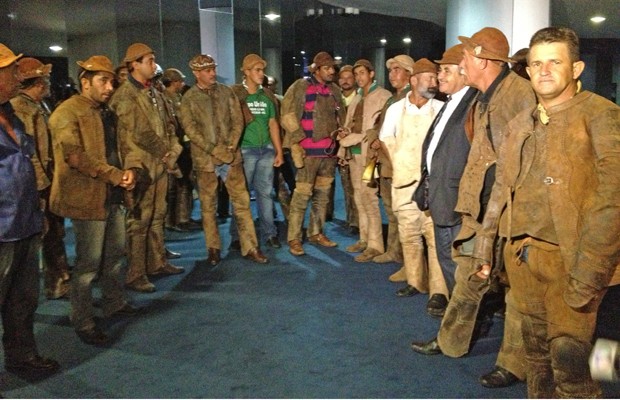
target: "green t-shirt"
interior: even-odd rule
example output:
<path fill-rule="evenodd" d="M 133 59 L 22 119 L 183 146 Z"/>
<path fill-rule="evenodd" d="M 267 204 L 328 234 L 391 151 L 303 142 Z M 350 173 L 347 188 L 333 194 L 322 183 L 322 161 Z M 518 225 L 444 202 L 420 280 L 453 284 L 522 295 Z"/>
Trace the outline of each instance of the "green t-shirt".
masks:
<path fill-rule="evenodd" d="M 276 116 L 275 106 L 269 97 L 265 94 L 263 90 L 259 89 L 256 93 L 247 96 L 246 101 L 249 108 L 255 119 L 245 128 L 241 144 L 241 148 L 260 147 L 271 143 L 271 139 L 269 129 L 269 120 Z"/>

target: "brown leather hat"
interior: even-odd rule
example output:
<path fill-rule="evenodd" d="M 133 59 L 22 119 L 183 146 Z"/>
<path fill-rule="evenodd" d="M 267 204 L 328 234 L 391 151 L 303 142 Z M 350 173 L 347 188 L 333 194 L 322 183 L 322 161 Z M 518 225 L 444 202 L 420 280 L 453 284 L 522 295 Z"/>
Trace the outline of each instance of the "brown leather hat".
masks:
<path fill-rule="evenodd" d="M 11 50 L 6 46 L 4 44 L 0 43 L 0 68 L 2 68 L 6 67 L 10 65 L 24 55 L 22 54 L 15 55 L 12 50 Z"/>
<path fill-rule="evenodd" d="M 18 71 L 22 79 L 28 79 L 33 78 L 46 77 L 50 76 L 52 68 L 52 64 L 44 64 L 40 61 L 34 58 L 28 57 L 24 57 L 18 61 Z"/>
<path fill-rule="evenodd" d="M 311 71 L 313 71 L 321 67 L 322 66 L 334 66 L 336 63 L 334 59 L 329 53 L 322 51 L 315 55 L 313 62 L 310 67 Z"/>
<path fill-rule="evenodd" d="M 125 57 L 123 61 L 127 63 L 127 62 L 131 62 L 136 60 L 148 54 L 155 53 L 150 47 L 145 44 L 141 43 L 134 43 L 128 47 Z"/>
<path fill-rule="evenodd" d="M 242 68 L 241 69 L 242 71 L 251 69 L 252 68 L 257 64 L 261 64 L 264 69 L 268 63 L 258 55 L 256 54 L 249 54 L 244 57 L 242 64 Z"/>
<path fill-rule="evenodd" d="M 361 66 L 366 67 L 367 70 L 370 71 L 374 71 L 374 68 L 372 64 L 368 60 L 364 59 L 360 59 L 356 61 L 353 67 L 353 70 Z"/>
<path fill-rule="evenodd" d="M 184 81 L 186 77 L 185 76 L 181 71 L 175 68 L 167 68 L 163 73 L 162 79 L 171 82 L 179 81 L 178 82 Z"/>
<path fill-rule="evenodd" d="M 91 56 L 91 57 L 84 61 L 76 61 L 77 65 L 87 71 L 98 72 L 108 72 L 115 75 L 114 67 L 112 62 L 108 57 L 100 55 Z"/>
<path fill-rule="evenodd" d="M 344 72 L 348 72 L 347 71 L 352 73 L 353 71 L 353 66 L 347 64 L 347 65 L 342 66 L 339 71 L 339 75 Z"/>
<path fill-rule="evenodd" d="M 508 56 L 509 54 L 509 44 L 507 38 L 499 29 L 491 27 L 485 27 L 474 34 L 471 38 L 463 36 L 458 36 L 458 38 L 465 46 L 469 51 L 473 52 L 474 56 L 478 58 L 508 62 L 513 62 Z"/>
<path fill-rule="evenodd" d="M 210 68 L 214 68 L 218 66 L 216 65 L 214 58 L 209 55 L 199 54 L 191 59 L 189 63 L 190 69 L 198 71 Z"/>
<path fill-rule="evenodd" d="M 388 69 L 392 68 L 392 64 L 398 64 L 402 68 L 406 70 L 411 74 L 413 70 L 413 66 L 415 62 L 414 59 L 407 55 L 401 54 L 387 60 L 386 65 Z"/>
<path fill-rule="evenodd" d="M 431 72 L 437 72 L 437 65 L 435 64 L 431 61 L 426 58 L 422 58 L 415 62 L 412 69 L 412 75 L 415 75 L 420 73 Z"/>
<path fill-rule="evenodd" d="M 459 65 L 463 58 L 463 54 L 462 52 L 463 48 L 463 44 L 458 44 L 453 46 L 445 51 L 442 56 L 441 60 L 434 60 L 435 63 L 440 64 L 450 64 Z"/>

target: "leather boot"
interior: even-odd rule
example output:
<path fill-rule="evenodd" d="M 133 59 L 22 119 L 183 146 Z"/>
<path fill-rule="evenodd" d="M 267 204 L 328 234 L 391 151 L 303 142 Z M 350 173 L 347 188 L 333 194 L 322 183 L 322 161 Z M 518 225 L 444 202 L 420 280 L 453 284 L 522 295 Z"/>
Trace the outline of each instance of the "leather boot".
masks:
<path fill-rule="evenodd" d="M 555 389 L 554 398 L 601 398 L 602 392 L 599 384 L 593 381 L 591 376 L 588 362 L 592 349 L 591 343 L 580 341 L 568 336 L 561 336 L 551 340 L 550 349 L 551 363 L 553 370 L 553 376 L 555 380 Z"/>
<path fill-rule="evenodd" d="M 423 293 L 427 293 L 429 289 L 428 286 L 428 282 L 427 269 L 425 265 L 426 261 L 424 253 L 424 247 L 422 243 L 408 243 L 403 245 L 403 255 L 406 278 L 409 285 L 413 286 Z"/>
<path fill-rule="evenodd" d="M 301 240 L 304 218 L 307 206 L 311 196 L 295 191 L 291 200 L 290 207 L 288 225 L 288 241 L 297 240 Z"/>
<path fill-rule="evenodd" d="M 191 203 L 192 203 L 190 187 L 185 184 L 179 184 L 177 187 L 176 212 L 177 221 L 177 225 L 190 222 L 191 214 Z"/>

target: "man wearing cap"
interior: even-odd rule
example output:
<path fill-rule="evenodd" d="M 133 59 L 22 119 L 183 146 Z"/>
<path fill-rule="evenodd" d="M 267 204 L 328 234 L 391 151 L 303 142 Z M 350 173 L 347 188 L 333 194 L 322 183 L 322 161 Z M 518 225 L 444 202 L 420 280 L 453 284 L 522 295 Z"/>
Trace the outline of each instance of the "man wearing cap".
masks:
<path fill-rule="evenodd" d="M 230 196 L 239 233 L 241 252 L 244 257 L 261 264 L 267 263 L 269 259 L 260 251 L 250 208 L 250 200 L 243 169 L 243 161 L 239 144 L 244 126 L 244 121 L 240 103 L 231 88 L 217 82 L 216 62 L 211 56 L 200 54 L 190 60 L 189 65 L 196 79 L 196 84 L 189 89 L 182 98 L 180 113 L 180 119 L 183 127 L 191 142 L 191 153 L 197 177 L 206 245 L 208 252 L 207 263 L 214 266 L 220 262 L 221 241 L 216 218 L 216 210 L 218 177 L 222 180 Z"/>
<path fill-rule="evenodd" d="M 57 361 L 41 357 L 38 353 L 33 330 L 35 312 L 38 304 L 39 286 L 39 274 L 37 256 L 39 245 L 39 236 L 43 227 L 43 215 L 39 207 L 39 198 L 34 167 L 31 158 L 35 152 L 34 139 L 26 133 L 23 123 L 16 116 L 9 100 L 18 93 L 19 85 L 16 62 L 23 54 L 15 55 L 5 44 L 0 44 L 0 309 L 3 327 L 3 344 L 6 370 L 13 372 L 49 372 L 59 369 Z"/>
<path fill-rule="evenodd" d="M 48 299 L 57 299 L 66 295 L 69 290 L 69 271 L 63 238 L 65 234 L 63 218 L 49 211 L 49 199 L 50 189 L 53 172 L 53 160 L 51 140 L 48 128 L 48 122 L 50 111 L 43 99 L 50 95 L 50 80 L 51 64 L 46 65 L 34 58 L 25 57 L 18 61 L 18 71 L 22 79 L 19 95 L 10 100 L 17 116 L 24 122 L 26 133 L 34 138 L 35 146 L 35 153 L 32 159 L 37 180 L 37 187 L 45 214 L 46 230 L 42 238 L 42 253 L 44 261 L 44 286 L 45 294 Z"/>
<path fill-rule="evenodd" d="M 346 252 L 361 253 L 353 259 L 357 262 L 369 262 L 376 256 L 384 253 L 384 247 L 381 215 L 379 205 L 377 185 L 373 186 L 368 182 L 362 180 L 365 171 L 368 151 L 368 141 L 365 132 L 375 126 L 376 119 L 391 93 L 378 85 L 374 79 L 375 73 L 374 68 L 368 60 L 360 59 L 353 65 L 353 71 L 358 89 L 357 93 L 348 108 L 345 123 L 347 129 L 340 132 L 338 138 L 340 144 L 339 157 L 349 165 L 354 199 L 358 214 L 360 237 L 356 243 L 346 248 Z"/>
<path fill-rule="evenodd" d="M 617 268 L 620 261 L 620 162 L 620 107 L 604 98 L 588 91 L 582 91 L 579 77 L 586 66 L 579 56 L 579 40 L 573 29 L 551 27 L 539 30 L 531 37 L 527 70 L 539 103 L 524 110 L 510 122 L 501 148 L 496 180 L 480 232 L 476 238 L 473 257 L 483 273 L 490 270 L 495 236 L 499 226 L 499 235 L 507 239 L 504 255 L 511 288 L 507 296 L 509 310 L 512 306 L 523 316 L 522 331 L 527 364 L 528 398 L 600 398 L 602 394 L 599 384 L 593 381 L 588 365 L 599 305 L 609 285 L 617 284 L 620 273 Z"/>
<path fill-rule="evenodd" d="M 428 132 L 422 147 L 422 176 L 427 175 L 423 190 L 427 191 L 424 197 L 434 223 L 435 243 L 438 258 L 448 290 L 449 295 L 454 291 L 456 265 L 451 256 L 452 242 L 460 230 L 461 222 L 461 215 L 454 211 L 458 196 L 458 186 L 468 157 L 470 146 L 469 139 L 465 131 L 465 120 L 478 92 L 475 88 L 466 85 L 465 76 L 460 73 L 459 64 L 463 57 L 462 50 L 463 46 L 459 44 L 445 51 L 441 60 L 434 61 L 439 65 L 438 79 L 440 91 L 448 96 L 444 111 L 436 118 Z M 429 300 L 426 311 L 434 317 L 443 317 L 449 299 L 438 293 Z"/>
<path fill-rule="evenodd" d="M 501 162 L 497 154 L 507 133 L 507 123 L 521 111 L 536 106 L 535 97 L 529 82 L 509 70 L 509 44 L 504 34 L 496 28 L 487 27 L 474 34 L 471 38 L 459 36 L 459 40 L 463 43 L 463 58 L 459 65 L 468 85 L 481 91 L 466 122 L 466 132 L 469 128 L 473 134 L 469 156 L 460 183 L 456 211 L 463 215 L 461 228 L 453 243 L 453 259 L 457 263 L 456 284 L 436 339 L 426 343 L 415 342 L 411 344 L 413 350 L 425 354 L 437 354 L 441 352 L 452 357 L 467 355 L 478 318 L 481 301 L 489 289 L 491 281 L 499 272 L 501 265 L 497 265 L 493 274 L 482 275 L 472 256 L 474 242 L 485 214 L 495 176 L 496 165 Z M 520 323 L 520 319 L 512 307 L 507 307 L 503 341 L 498 356 L 495 369 L 479 379 L 482 385 L 490 388 L 505 387 L 525 378 L 525 368 Z M 503 264 L 503 260 L 496 258 L 496 264 Z"/>
<path fill-rule="evenodd" d="M 76 259 L 73 272 L 71 294 L 71 322 L 81 340 L 90 345 L 106 345 L 110 339 L 97 325 L 94 319 L 92 288 L 93 279 L 98 275 L 103 299 L 102 309 L 106 316 L 133 316 L 139 311 L 127 303 L 121 276 L 126 243 L 125 214 L 122 205 L 124 192 L 132 190 L 135 185 L 135 172 L 130 169 L 123 169 L 121 165 L 115 115 L 105 106 L 112 94 L 115 77 L 112 63 L 106 56 L 93 56 L 82 62 L 78 60 L 81 93 L 66 100 L 51 114 L 50 123 L 56 161 L 50 199 L 50 207 L 53 212 L 71 219 L 76 239 Z"/>
<path fill-rule="evenodd" d="M 350 169 L 348 163 L 339 162 L 338 165 L 345 204 L 346 220 L 347 225 L 353 234 L 359 232 L 358 212 L 353 197 L 353 189 L 350 174 Z M 353 73 L 353 66 L 349 65 L 345 65 L 338 71 L 338 84 L 342 92 L 344 105 L 348 108 L 356 93 L 355 79 Z M 330 208 L 332 208 L 334 191 L 333 184 L 330 196 Z"/>
<path fill-rule="evenodd" d="M 191 159 L 189 138 L 185 134 L 178 119 L 178 111 L 180 107 L 182 96 L 181 92 L 185 86 L 185 75 L 179 70 L 175 68 L 168 68 L 163 73 L 161 80 L 164 89 L 163 93 L 168 102 L 172 105 L 171 109 L 174 113 L 173 120 L 177 137 L 183 148 L 183 149 L 177 161 L 182 177 L 169 177 L 167 200 L 166 228 L 182 232 L 202 229 L 201 225 L 193 221 L 191 217 L 193 206 L 193 197 L 192 193 L 193 189 L 193 172 Z M 168 250 L 168 259 L 172 252 Z"/>
<path fill-rule="evenodd" d="M 245 127 L 242 135 L 240 147 L 243 160 L 243 167 L 248 188 L 253 188 L 256 194 L 261 232 L 268 245 L 273 248 L 281 248 L 276 225 L 274 221 L 274 204 L 271 195 L 273 184 L 274 168 L 283 165 L 283 155 L 278 117 L 277 100 L 272 91 L 262 86 L 266 61 L 256 54 L 249 54 L 244 57 L 241 69 L 244 77 L 242 83 L 231 87 L 240 102 L 244 117 L 244 123 Z M 230 224 L 231 241 L 238 240 L 238 231 L 234 218 Z"/>
<path fill-rule="evenodd" d="M 151 84 L 156 71 L 155 56 L 151 48 L 141 43 L 134 43 L 128 47 L 124 60 L 129 70 L 128 80 L 119 87 L 110 101 L 110 107 L 118 117 L 118 131 L 121 144 L 121 154 L 124 169 L 139 169 L 139 178 L 130 200 L 133 204 L 128 213 L 127 222 L 128 243 L 127 247 L 129 262 L 127 271 L 126 284 L 129 289 L 140 292 L 154 292 L 155 288 L 146 275 L 167 275 L 183 273 L 184 269 L 173 265 L 168 262 L 164 245 L 164 222 L 166 211 L 166 196 L 169 173 L 180 173 L 176 161 L 182 150 L 176 135 L 171 107 L 160 92 Z"/>
<path fill-rule="evenodd" d="M 388 219 L 387 249 L 384 253 L 374 257 L 373 262 L 380 263 L 397 262 L 401 263 L 403 259 L 401 245 L 398 232 L 398 222 L 392 208 L 392 164 L 387 149 L 379 139 L 379 133 L 383 124 L 387 110 L 391 105 L 403 99 L 410 90 L 410 77 L 413 70 L 414 60 L 407 55 L 398 55 L 387 60 L 386 64 L 389 80 L 395 92 L 385 103 L 373 128 L 366 131 L 369 148 L 367 156 L 367 164 L 374 157 L 379 165 L 379 191 Z M 404 266 L 389 277 L 391 282 L 406 281 Z"/>
<path fill-rule="evenodd" d="M 425 136 L 433 120 L 442 108 L 443 102 L 434 99 L 437 89 L 437 66 L 428 59 L 424 58 L 414 63 L 410 80 L 411 90 L 407 96 L 389 107 L 379 135 L 380 140 L 384 143 L 393 165 L 398 165 L 392 175 L 392 208 L 396 214 L 400 239 L 402 246 L 407 285 L 397 291 L 397 296 L 402 297 L 412 296 L 422 292 L 430 292 L 430 296 L 437 294 L 447 295 L 448 291 L 436 255 L 432 220 L 428 213 L 420 210 L 411 197 L 420 180 L 421 150 Z M 424 241 L 428 247 L 428 263 L 426 262 Z"/>
<path fill-rule="evenodd" d="M 304 156 L 303 167 L 297 170 L 296 185 L 290 205 L 288 236 L 289 250 L 295 257 L 305 254 L 302 242 L 302 226 L 308 203 L 312 201 L 312 216 L 307 231 L 307 237 L 310 242 L 325 247 L 334 247 L 338 244 L 330 240 L 324 233 L 324 226 L 329 198 L 330 187 L 334 179 L 336 162 L 336 146 L 334 138 L 337 131 L 342 128 L 346 114 L 340 89 L 334 82 L 335 74 L 334 66 L 336 61 L 327 52 L 318 52 L 309 68 L 312 76 L 299 79 L 292 84 L 287 91 L 282 102 L 282 125 L 286 132 L 285 141 L 290 147 L 295 160 L 295 153 L 303 157 L 297 157 L 296 165 Z"/>

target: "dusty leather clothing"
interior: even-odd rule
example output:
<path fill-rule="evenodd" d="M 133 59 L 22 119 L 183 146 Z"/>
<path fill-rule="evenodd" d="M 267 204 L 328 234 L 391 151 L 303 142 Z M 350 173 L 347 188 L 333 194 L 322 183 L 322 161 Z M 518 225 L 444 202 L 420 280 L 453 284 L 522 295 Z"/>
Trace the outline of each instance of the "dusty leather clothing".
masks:
<path fill-rule="evenodd" d="M 35 153 L 31 159 L 34 167 L 37 181 L 37 190 L 41 191 L 47 188 L 51 185 L 51 177 L 49 173 L 53 165 L 52 154 L 51 140 L 48 129 L 47 122 L 49 116 L 43 107 L 25 94 L 21 94 L 10 100 L 16 114 L 24 124 L 26 133 L 34 138 L 35 146 Z"/>
<path fill-rule="evenodd" d="M 489 258 L 489 248 L 499 223 L 499 236 L 512 238 L 510 197 L 519 187 L 532 162 L 533 154 L 525 154 L 520 158 L 521 150 L 535 129 L 547 129 L 546 177 L 541 184 L 547 188 L 546 195 L 563 262 L 576 286 L 564 296 L 571 306 L 580 307 L 585 305 L 609 285 L 619 283 L 617 268 L 620 258 L 620 176 L 620 128 L 619 107 L 597 95 L 585 90 L 562 104 L 546 110 L 551 122 L 543 128 L 538 120 L 538 111 L 532 108 L 521 113 L 511 122 L 509 128 L 510 134 L 501 151 L 502 162 L 499 168 L 481 235 L 476 241 L 474 256 L 483 260 Z"/>
<path fill-rule="evenodd" d="M 176 135 L 173 119 L 173 112 L 166 107 L 170 106 L 161 93 L 154 89 L 137 87 L 131 80 L 127 80 L 116 90 L 109 103 L 110 109 L 114 111 L 118 118 L 117 132 L 120 140 L 121 158 L 124 169 L 137 168 L 144 168 L 148 171 L 150 178 L 154 181 L 166 172 L 166 165 L 161 161 L 167 152 L 171 152 L 169 164 L 174 164 L 182 150 Z"/>
<path fill-rule="evenodd" d="M 235 165 L 242 162 L 241 154 L 238 146 L 244 127 L 244 121 L 239 100 L 230 88 L 217 82 L 210 89 L 202 89 L 195 85 L 184 94 L 179 111 L 179 117 L 182 126 L 190 140 L 193 166 L 196 171 L 215 172 L 215 166 L 225 163 Z M 217 157 L 219 150 L 233 159 L 232 161 L 222 160 Z M 227 150 L 232 154 L 226 154 Z"/>
<path fill-rule="evenodd" d="M 455 210 L 463 215 L 463 226 L 455 242 L 461 242 L 472 237 L 480 226 L 478 221 L 482 221 L 480 198 L 484 184 L 486 171 L 497 162 L 497 152 L 507 134 L 507 123 L 524 109 L 530 109 L 536 105 L 536 99 L 530 83 L 511 71 L 498 85 L 488 105 L 486 112 L 480 113 L 479 104 L 475 103 L 472 110 L 474 114 L 474 135 L 467 163 L 460 182 L 458 200 Z M 487 127 L 490 127 L 493 143 L 488 139 Z"/>
<path fill-rule="evenodd" d="M 100 116 L 100 105 L 82 95 L 75 95 L 65 101 L 52 113 L 49 123 L 54 151 L 55 167 L 50 198 L 50 208 L 55 214 L 74 219 L 87 220 L 106 220 L 106 202 L 108 191 L 108 185 L 119 186 L 123 176 L 123 171 L 107 163 L 106 155 L 104 126 Z M 79 162 L 77 168 L 72 168 L 67 162 L 68 156 L 79 156 Z"/>
<path fill-rule="evenodd" d="M 398 94 L 391 95 L 384 104 L 380 114 L 379 115 L 374 126 L 366 131 L 366 138 L 369 144 L 378 139 L 380 130 L 384 120 L 387 109 L 393 104 L 403 99 L 409 92 L 409 90 L 403 90 Z M 370 161 L 369 158 L 377 157 L 377 161 L 380 165 L 379 170 L 380 176 L 384 178 L 392 178 L 392 164 L 387 149 L 383 144 L 379 150 L 369 150 L 367 157 L 367 162 Z"/>
<path fill-rule="evenodd" d="M 306 90 L 310 83 L 305 79 L 298 79 L 287 90 L 281 103 L 281 124 L 286 132 L 284 139 L 283 147 L 289 147 L 293 144 L 295 144 L 306 138 L 305 134 L 300 124 L 306 100 Z M 327 97 L 323 96 L 318 96 L 314 109 L 313 119 L 314 125 L 312 138 L 314 142 L 325 138 L 341 126 L 338 125 L 344 123 L 346 115 L 346 108 L 343 102 L 340 88 L 334 83 L 329 83 L 328 85 L 332 95 Z"/>
<path fill-rule="evenodd" d="M 368 146 L 370 142 L 367 136 L 367 132 L 375 126 L 384 106 L 391 95 L 389 91 L 381 87 L 377 87 L 376 89 L 366 95 L 363 99 L 363 115 L 361 132 L 356 132 L 352 131 L 349 135 L 339 140 L 340 146 L 338 157 L 344 158 L 344 148 L 356 145 L 361 143 L 361 154 L 365 163 L 368 152 Z M 354 124 L 353 120 L 356 108 L 362 99 L 362 95 L 358 93 L 353 99 L 351 103 L 348 107 L 345 122 L 346 127 L 352 128 Z"/>
<path fill-rule="evenodd" d="M 478 221 L 482 219 L 480 202 L 487 170 L 496 163 L 497 157 L 494 149 L 498 149 L 507 133 L 507 123 L 523 109 L 530 109 L 536 105 L 536 98 L 529 82 L 511 72 L 496 86 L 485 112 L 481 113 L 477 102 L 472 106 L 474 135 L 467 163 L 459 185 L 459 192 L 456 210 L 463 215 L 463 225 L 453 244 L 452 255 L 457 264 L 456 275 L 456 283 L 438 334 L 438 339 L 443 353 L 456 358 L 466 354 L 469 349 L 481 302 L 489 287 L 489 281 L 482 281 L 475 275 L 478 269 L 472 256 L 474 238 L 481 225 Z M 511 337 L 520 334 L 518 316 L 514 320 L 507 314 L 503 342 L 496 364 L 508 370 L 520 378 L 525 377 L 525 368 L 523 364 L 523 351 Z M 493 144 L 489 141 L 488 128 L 490 128 Z M 505 343 L 514 343 L 509 346 Z"/>

